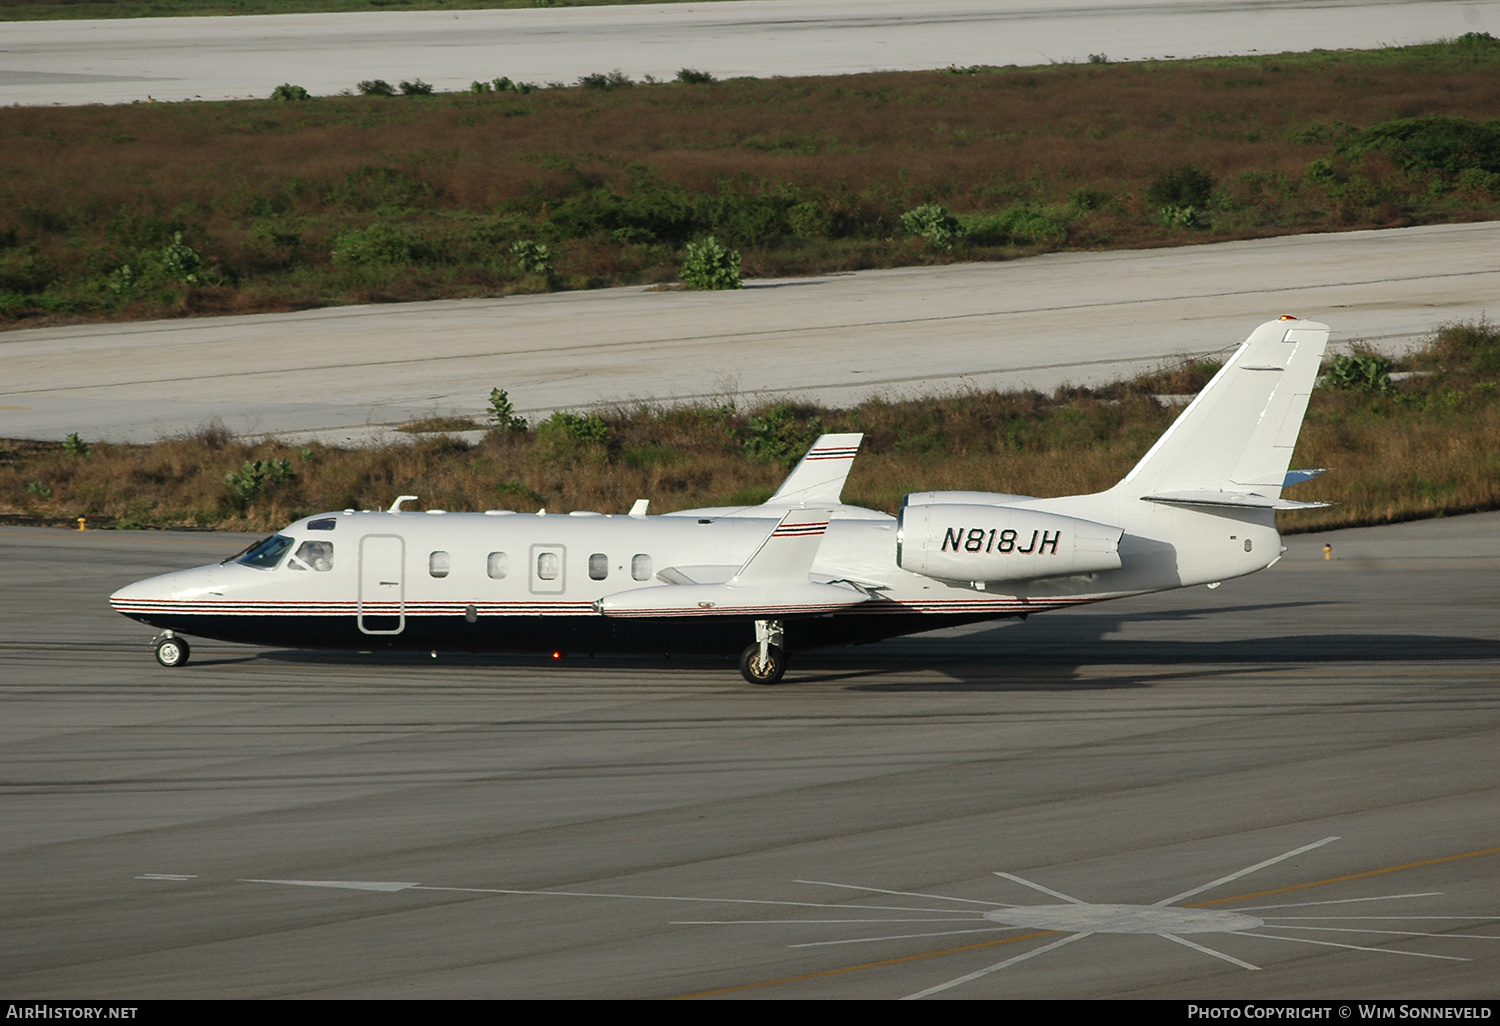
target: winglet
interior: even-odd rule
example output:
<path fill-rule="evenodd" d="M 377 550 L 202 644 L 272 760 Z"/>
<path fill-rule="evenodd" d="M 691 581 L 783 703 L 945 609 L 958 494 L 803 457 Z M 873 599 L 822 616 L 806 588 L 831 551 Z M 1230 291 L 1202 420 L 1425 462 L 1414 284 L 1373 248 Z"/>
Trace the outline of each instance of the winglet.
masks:
<path fill-rule="evenodd" d="M 829 523 L 830 513 L 827 509 L 789 511 L 762 544 L 727 584 L 733 585 L 742 582 L 785 581 L 806 581 Z"/>
<path fill-rule="evenodd" d="M 816 505 L 839 505 L 842 490 L 863 437 L 862 433 L 846 433 L 821 435 L 776 492 L 764 505 L 776 507 L 804 507 Z"/>

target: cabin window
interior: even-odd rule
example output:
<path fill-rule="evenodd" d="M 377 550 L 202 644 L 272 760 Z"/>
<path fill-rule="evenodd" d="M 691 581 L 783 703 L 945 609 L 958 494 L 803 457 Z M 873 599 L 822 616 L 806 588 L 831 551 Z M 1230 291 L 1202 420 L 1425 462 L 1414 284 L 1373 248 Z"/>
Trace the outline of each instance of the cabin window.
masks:
<path fill-rule="evenodd" d="M 505 579 L 508 573 L 508 558 L 506 552 L 490 552 L 487 558 L 487 575 L 493 579 Z"/>
<path fill-rule="evenodd" d="M 276 535 L 260 543 L 242 557 L 238 563 L 260 569 L 274 569 L 294 543 L 294 539 L 286 536 Z"/>
<path fill-rule="evenodd" d="M 300 571 L 311 570 L 319 572 L 330 572 L 333 567 L 333 546 L 332 542 L 314 541 L 304 541 L 288 561 L 288 569 Z"/>
<path fill-rule="evenodd" d="M 434 551 L 429 554 L 429 575 L 435 578 L 444 578 L 448 576 L 450 571 L 450 554 L 446 551 Z"/>
<path fill-rule="evenodd" d="M 588 562 L 588 569 L 590 580 L 605 580 L 608 575 L 608 558 L 606 554 L 600 553 L 595 553 L 590 555 Z"/>
<path fill-rule="evenodd" d="M 554 552 L 543 552 L 538 555 L 537 562 L 537 575 L 538 579 L 546 581 L 556 580 L 559 576 L 560 562 L 558 554 Z"/>
<path fill-rule="evenodd" d="M 637 581 L 646 581 L 652 579 L 652 560 L 650 554 L 637 554 L 632 557 L 631 564 L 631 577 Z"/>

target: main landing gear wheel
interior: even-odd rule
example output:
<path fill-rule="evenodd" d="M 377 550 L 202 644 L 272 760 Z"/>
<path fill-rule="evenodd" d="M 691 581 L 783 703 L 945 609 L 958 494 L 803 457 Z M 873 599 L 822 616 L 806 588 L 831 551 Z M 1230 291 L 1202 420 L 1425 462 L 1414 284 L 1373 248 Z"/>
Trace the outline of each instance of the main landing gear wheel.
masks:
<path fill-rule="evenodd" d="M 760 643 L 755 643 L 747 647 L 742 654 L 739 664 L 740 672 L 749 683 L 763 685 L 774 685 L 780 681 L 786 669 L 786 655 L 781 647 L 774 645 L 768 645 L 766 657 L 762 660 Z"/>
<path fill-rule="evenodd" d="M 169 668 L 179 667 L 187 663 L 190 653 L 190 648 L 185 639 L 173 636 L 161 639 L 155 645 L 155 658 L 161 666 Z"/>

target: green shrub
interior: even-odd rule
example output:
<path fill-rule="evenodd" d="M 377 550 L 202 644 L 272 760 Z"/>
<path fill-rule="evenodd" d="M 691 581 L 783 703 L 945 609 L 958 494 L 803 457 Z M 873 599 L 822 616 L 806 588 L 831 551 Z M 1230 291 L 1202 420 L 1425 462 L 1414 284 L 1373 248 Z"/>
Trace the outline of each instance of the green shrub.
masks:
<path fill-rule="evenodd" d="M 1173 228 L 1191 229 L 1201 227 L 1197 208 L 1191 205 L 1181 206 L 1170 204 L 1162 208 L 1161 213 L 1164 224 L 1168 227 Z"/>
<path fill-rule="evenodd" d="M 23 294 L 39 293 L 58 278 L 57 267 L 51 262 L 31 250 L 19 253 L 9 254 L 0 259 L 0 291 L 8 291 Z"/>
<path fill-rule="evenodd" d="M 764 417 L 749 417 L 747 424 L 748 436 L 744 443 L 745 453 L 757 461 L 789 467 L 804 454 L 813 441 L 823 432 L 820 418 L 814 416 L 805 425 L 799 423 L 791 407 L 780 403 L 770 408 Z"/>
<path fill-rule="evenodd" d="M 1500 173 L 1489 171 L 1476 167 L 1469 167 L 1460 172 L 1457 178 L 1457 183 L 1460 188 L 1500 195 Z"/>
<path fill-rule="evenodd" d="M 602 463 L 607 461 L 614 446 L 614 438 L 608 426 L 598 414 L 581 415 L 558 410 L 536 428 L 536 444 L 533 451 L 542 463 L 555 466 L 566 466 L 581 462 Z"/>
<path fill-rule="evenodd" d="M 27 489 L 28 494 L 34 495 L 44 501 L 50 500 L 53 495 L 52 489 L 39 482 L 34 481 L 28 484 Z"/>
<path fill-rule="evenodd" d="M 433 91 L 433 87 L 419 78 L 413 81 L 401 81 L 399 87 L 402 95 L 430 95 Z"/>
<path fill-rule="evenodd" d="M 90 446 L 81 439 L 80 435 L 75 432 L 68 435 L 62 444 L 62 448 L 65 453 L 75 458 L 83 458 L 88 456 L 90 452 Z"/>
<path fill-rule="evenodd" d="M 160 267 L 167 278 L 189 284 L 207 283 L 210 276 L 203 270 L 203 261 L 197 252 L 183 242 L 181 232 L 177 232 L 160 253 Z"/>
<path fill-rule="evenodd" d="M 619 69 L 615 70 L 607 74 L 597 73 L 581 76 L 577 81 L 579 86 L 607 91 L 619 88 L 629 87 L 634 85 L 633 81 Z"/>
<path fill-rule="evenodd" d="M 310 95 L 306 89 L 298 85 L 284 83 L 275 88 L 270 96 L 271 101 L 293 102 L 310 100 Z"/>
<path fill-rule="evenodd" d="M 947 208 L 939 204 L 926 204 L 903 213 L 901 218 L 903 226 L 910 234 L 918 236 L 937 248 L 950 251 L 962 231 L 959 221 L 950 214 Z"/>
<path fill-rule="evenodd" d="M 289 460 L 283 459 L 244 461 L 240 470 L 226 473 L 223 481 L 233 496 L 241 503 L 247 503 L 259 495 L 271 485 L 296 478 Z"/>
<path fill-rule="evenodd" d="M 542 275 L 550 281 L 554 275 L 551 253 L 547 246 L 530 239 L 521 239 L 512 244 L 511 250 L 516 258 L 517 266 L 522 273 Z"/>
<path fill-rule="evenodd" d="M 493 388 L 490 394 L 488 419 L 493 432 L 497 434 L 522 433 L 527 431 L 529 425 L 527 419 L 516 414 L 506 391 L 498 388 Z"/>
<path fill-rule="evenodd" d="M 358 91 L 361 95 L 372 96 L 395 96 L 396 89 L 384 80 L 362 80 L 357 87 Z"/>
<path fill-rule="evenodd" d="M 710 84 L 716 81 L 712 74 L 700 70 L 689 68 L 683 68 L 676 74 L 676 82 L 692 85 L 701 84 Z"/>
<path fill-rule="evenodd" d="M 1335 356 L 1331 366 L 1324 378 L 1325 384 L 1333 388 L 1346 391 L 1362 391 L 1380 394 L 1392 394 L 1395 390 L 1390 378 L 1390 361 L 1378 354 L 1346 355 Z"/>
<path fill-rule="evenodd" d="M 962 215 L 957 219 L 962 237 L 978 245 L 1035 244 L 1066 242 L 1068 226 L 1034 207 L 1016 206 L 994 214 L 974 214 Z"/>
<path fill-rule="evenodd" d="M 1435 170 L 1452 175 L 1470 167 L 1500 173 L 1500 119 L 1477 124 L 1464 117 L 1439 115 L 1425 115 L 1378 123 L 1351 136 L 1339 147 L 1339 154 L 1354 159 L 1368 152 L 1384 152 L 1407 170 Z"/>
<path fill-rule="evenodd" d="M 1113 198 L 1106 192 L 1088 187 L 1082 187 L 1075 190 L 1070 197 L 1070 202 L 1075 209 L 1084 212 L 1090 212 L 1101 209 L 1109 204 Z"/>
<path fill-rule="evenodd" d="M 1208 204 L 1215 185 L 1213 177 L 1194 164 L 1186 163 L 1178 165 L 1153 181 L 1148 188 L 1146 196 L 1149 202 L 1155 206 L 1164 208 L 1169 206 L 1202 208 Z"/>
<path fill-rule="evenodd" d="M 719 244 L 714 236 L 710 236 L 700 242 L 687 244 L 685 257 L 680 272 L 680 279 L 690 288 L 704 290 L 738 289 L 742 287 L 740 268 L 740 254 Z"/>
<path fill-rule="evenodd" d="M 362 230 L 349 230 L 336 236 L 332 248 L 332 260 L 337 264 L 358 266 L 363 265 L 401 265 L 414 263 L 418 252 L 415 242 L 402 230 L 377 222 Z"/>

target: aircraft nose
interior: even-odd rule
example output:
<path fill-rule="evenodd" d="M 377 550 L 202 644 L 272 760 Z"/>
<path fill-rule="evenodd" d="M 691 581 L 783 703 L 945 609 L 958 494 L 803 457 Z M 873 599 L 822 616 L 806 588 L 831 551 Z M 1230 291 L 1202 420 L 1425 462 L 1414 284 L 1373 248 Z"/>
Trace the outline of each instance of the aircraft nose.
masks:
<path fill-rule="evenodd" d="M 203 594 L 211 588 L 213 567 L 202 567 L 194 569 L 178 571 L 153 577 L 127 585 L 111 594 L 109 602 L 117 611 L 125 612 L 142 604 L 158 603 L 166 600 L 187 598 Z"/>
<path fill-rule="evenodd" d="M 172 590 L 169 582 L 176 574 L 166 574 L 132 583 L 115 591 L 109 598 L 110 605 L 118 611 L 125 612 L 141 603 L 149 603 L 170 597 Z"/>

